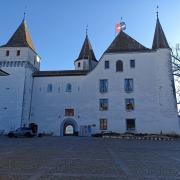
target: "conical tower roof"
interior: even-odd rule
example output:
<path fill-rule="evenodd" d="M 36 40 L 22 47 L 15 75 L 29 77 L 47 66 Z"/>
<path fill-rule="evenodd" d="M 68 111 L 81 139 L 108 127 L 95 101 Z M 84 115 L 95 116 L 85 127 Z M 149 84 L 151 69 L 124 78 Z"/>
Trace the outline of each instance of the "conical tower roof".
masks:
<path fill-rule="evenodd" d="M 93 50 L 91 44 L 89 40 L 88 35 L 86 35 L 84 42 L 79 55 L 77 59 L 76 58 L 76 62 L 77 60 L 86 59 L 97 61 Z"/>
<path fill-rule="evenodd" d="M 150 50 L 144 46 L 125 33 L 126 32 L 121 31 L 116 37 L 108 48 L 105 52 L 106 53 L 122 52 L 126 52 L 137 51 Z"/>
<path fill-rule="evenodd" d="M 163 30 L 158 17 L 157 18 L 156 26 L 155 30 L 153 42 L 152 47 L 152 49 L 165 48 L 169 48 L 169 45 L 167 41 Z"/>
<path fill-rule="evenodd" d="M 15 32 L 12 36 L 7 43 L 8 44 L 6 44 L 1 47 L 30 47 L 34 52 L 35 50 L 35 49 L 29 33 L 25 20 L 23 19 L 22 23 L 19 26 Z"/>

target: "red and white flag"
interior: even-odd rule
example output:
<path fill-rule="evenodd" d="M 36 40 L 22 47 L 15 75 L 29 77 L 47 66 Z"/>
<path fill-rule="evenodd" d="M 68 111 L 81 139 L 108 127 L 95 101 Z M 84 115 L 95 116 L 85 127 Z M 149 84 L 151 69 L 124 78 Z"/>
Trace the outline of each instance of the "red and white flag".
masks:
<path fill-rule="evenodd" d="M 116 26 L 116 33 L 119 33 L 121 31 L 121 27 L 120 23 L 117 23 Z"/>

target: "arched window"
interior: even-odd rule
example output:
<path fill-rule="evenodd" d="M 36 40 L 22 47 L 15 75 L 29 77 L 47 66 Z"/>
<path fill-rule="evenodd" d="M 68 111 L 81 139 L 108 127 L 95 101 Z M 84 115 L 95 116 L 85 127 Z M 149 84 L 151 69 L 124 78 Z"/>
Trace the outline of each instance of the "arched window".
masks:
<path fill-rule="evenodd" d="M 123 62 L 120 60 L 119 59 L 116 63 L 116 72 L 123 72 Z"/>
<path fill-rule="evenodd" d="M 66 92 L 71 92 L 72 91 L 72 87 L 70 83 L 69 82 L 66 86 Z"/>

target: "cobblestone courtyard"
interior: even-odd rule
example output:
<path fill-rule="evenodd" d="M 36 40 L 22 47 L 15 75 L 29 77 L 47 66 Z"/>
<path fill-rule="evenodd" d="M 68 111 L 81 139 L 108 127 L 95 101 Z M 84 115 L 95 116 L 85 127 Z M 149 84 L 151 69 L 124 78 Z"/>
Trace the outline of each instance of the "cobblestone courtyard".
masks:
<path fill-rule="evenodd" d="M 153 180 L 157 179 L 168 180 L 180 179 L 180 141 L 167 141 L 125 140 L 111 139 L 91 138 L 69 137 L 55 137 L 29 138 L 20 138 L 10 139 L 6 137 L 0 137 L 0 180 L 37 180 L 35 179 L 44 180 L 48 179 L 55 180 L 63 179 L 68 180 L 94 180 L 96 179 L 101 180 L 142 179 Z"/>

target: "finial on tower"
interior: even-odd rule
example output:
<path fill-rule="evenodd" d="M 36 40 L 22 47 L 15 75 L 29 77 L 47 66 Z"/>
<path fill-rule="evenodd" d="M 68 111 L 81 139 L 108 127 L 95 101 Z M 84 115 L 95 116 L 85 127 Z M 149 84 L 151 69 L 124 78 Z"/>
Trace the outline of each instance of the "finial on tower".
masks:
<path fill-rule="evenodd" d="M 88 23 L 86 26 L 86 37 L 88 34 Z"/>
<path fill-rule="evenodd" d="M 27 7 L 26 5 L 24 9 L 23 21 L 25 21 L 26 17 Z"/>
<path fill-rule="evenodd" d="M 157 10 L 157 13 L 156 11 L 157 17 L 158 19 L 159 10 L 159 6 L 157 4 L 157 8 L 156 6 Z"/>
<path fill-rule="evenodd" d="M 123 17 L 121 17 L 120 22 L 121 23 L 123 19 Z"/>

